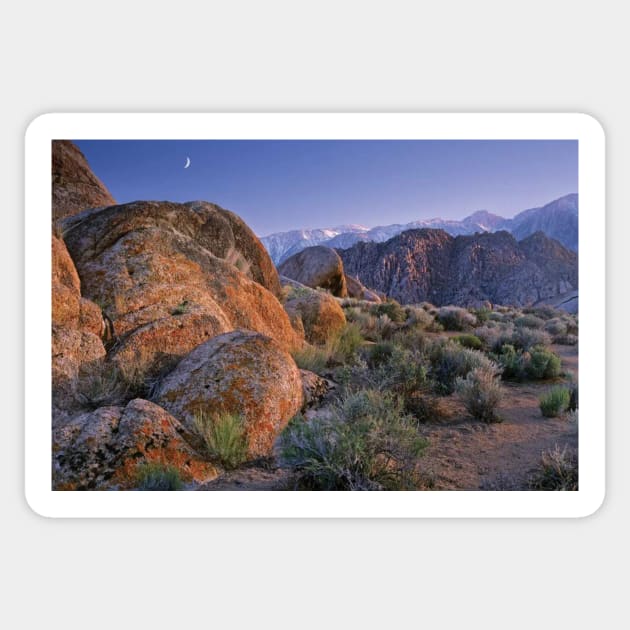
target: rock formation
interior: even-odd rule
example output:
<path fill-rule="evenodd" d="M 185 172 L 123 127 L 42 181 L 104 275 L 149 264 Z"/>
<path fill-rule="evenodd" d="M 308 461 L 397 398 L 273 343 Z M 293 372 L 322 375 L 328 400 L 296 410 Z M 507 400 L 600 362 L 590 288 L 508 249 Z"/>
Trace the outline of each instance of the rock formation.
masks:
<path fill-rule="evenodd" d="M 52 145 L 52 217 L 54 222 L 62 218 L 76 214 L 88 208 L 101 207 L 115 204 L 115 200 L 100 180 L 94 175 L 84 155 L 75 144 L 67 140 L 53 140 Z"/>
<path fill-rule="evenodd" d="M 307 248 L 285 260 L 278 269 L 281 274 L 311 288 L 322 288 L 327 290 L 336 297 L 347 297 L 347 290 L 343 265 L 340 257 L 333 249 L 322 246 L 316 246 Z"/>
<path fill-rule="evenodd" d="M 285 304 L 285 309 L 289 315 L 293 325 L 303 329 L 306 340 L 310 343 L 320 345 L 324 344 L 342 330 L 346 324 L 346 320 L 343 310 L 337 301 L 330 295 L 322 291 L 312 290 L 308 292 L 290 299 Z"/>
<path fill-rule="evenodd" d="M 154 400 L 180 420 L 186 427 L 193 428 L 196 414 L 202 413 L 211 415 L 226 412 L 243 415 L 249 455 L 253 457 L 269 455 L 275 439 L 293 416 L 299 411 L 303 403 L 303 386 L 301 374 L 292 357 L 274 340 L 261 334 L 247 331 L 236 331 L 217 336 L 194 349 L 159 384 Z"/>
<path fill-rule="evenodd" d="M 441 230 L 422 229 L 404 232 L 384 243 L 359 243 L 349 249 L 339 251 L 346 272 L 359 278 L 361 282 L 403 303 L 417 303 L 426 301 L 439 305 L 451 304 L 473 306 L 487 302 L 520 306 L 535 303 L 578 287 L 578 272 L 577 255 L 541 233 L 537 233 L 520 242 L 507 232 L 488 233 L 454 237 Z"/>
<path fill-rule="evenodd" d="M 78 214 L 62 222 L 66 242 L 80 274 L 84 294 L 100 304 L 111 321 L 117 342 L 110 357 L 123 369 L 131 369 L 156 375 L 170 368 L 195 347 L 219 334 L 236 329 L 258 331 L 273 338 L 285 349 L 298 348 L 303 342 L 291 326 L 289 319 L 276 296 L 282 293 L 277 274 L 265 250 L 251 231 L 238 217 L 212 204 L 201 203 L 137 202 Z"/>

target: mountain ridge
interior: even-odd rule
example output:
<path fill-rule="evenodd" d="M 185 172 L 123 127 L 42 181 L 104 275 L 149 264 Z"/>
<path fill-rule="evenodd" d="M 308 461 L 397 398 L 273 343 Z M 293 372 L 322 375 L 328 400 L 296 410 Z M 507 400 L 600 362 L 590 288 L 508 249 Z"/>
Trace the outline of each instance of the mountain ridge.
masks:
<path fill-rule="evenodd" d="M 578 193 L 571 193 L 541 206 L 524 210 L 511 218 L 505 218 L 485 210 L 478 210 L 461 220 L 436 218 L 422 219 L 403 224 L 382 225 L 370 228 L 360 225 L 343 225 L 332 228 L 305 229 L 274 233 L 260 238 L 276 265 L 307 247 L 321 245 L 341 249 L 346 249 L 359 242 L 384 242 L 405 231 L 425 228 L 442 229 L 452 236 L 464 235 L 505 230 L 513 234 L 517 240 L 521 240 L 537 231 L 541 231 L 558 241 L 570 250 L 578 252 Z"/>

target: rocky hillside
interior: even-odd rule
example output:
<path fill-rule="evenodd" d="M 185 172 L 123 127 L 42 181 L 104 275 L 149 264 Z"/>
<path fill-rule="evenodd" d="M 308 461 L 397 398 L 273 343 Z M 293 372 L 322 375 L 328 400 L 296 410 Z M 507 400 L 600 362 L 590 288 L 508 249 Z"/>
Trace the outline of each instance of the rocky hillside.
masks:
<path fill-rule="evenodd" d="M 275 438 L 305 403 L 305 380 L 314 377 L 298 369 L 290 353 L 304 347 L 305 324 L 295 327 L 281 301 L 285 296 L 276 269 L 261 242 L 237 215 L 212 203 L 198 201 L 185 204 L 147 201 L 116 205 L 73 143 L 60 141 L 53 144 L 53 193 L 56 235 L 52 237 L 52 288 L 53 488 L 58 489 L 123 489 L 137 486 L 142 465 L 173 469 L 185 483 L 203 483 L 218 476 L 217 461 L 211 464 L 196 419 L 226 417 L 244 444 L 242 456 L 245 460 L 268 455 Z M 342 323 L 346 319 L 336 303 Z"/>
<path fill-rule="evenodd" d="M 75 144 L 66 140 L 54 140 L 52 144 L 52 212 L 53 222 L 59 219 L 76 214 L 87 208 L 109 206 L 116 203 L 114 199 L 104 185 L 92 171 L 85 157 Z"/>
<path fill-rule="evenodd" d="M 535 303 L 578 288 L 578 267 L 576 254 L 539 232 L 519 242 L 506 231 L 453 237 L 442 230 L 423 229 L 406 231 L 384 243 L 362 242 L 340 252 L 346 273 L 356 276 L 363 284 L 403 303 L 431 302 L 437 305 L 453 304 L 472 306 L 488 301 L 500 304 L 526 305 Z"/>
<path fill-rule="evenodd" d="M 359 242 L 384 242 L 405 231 L 416 229 L 442 229 L 452 236 L 465 235 L 504 230 L 513 234 L 518 241 L 538 231 L 542 231 L 548 236 L 557 240 L 570 250 L 578 251 L 578 194 L 571 194 L 548 203 L 542 207 L 525 210 L 510 220 L 482 209 L 461 220 L 452 220 L 437 218 L 419 220 L 404 224 L 394 224 L 370 228 L 354 225 L 312 230 L 297 230 L 269 235 L 261 239 L 276 265 L 306 248 L 318 245 L 339 249 L 346 249 Z"/>

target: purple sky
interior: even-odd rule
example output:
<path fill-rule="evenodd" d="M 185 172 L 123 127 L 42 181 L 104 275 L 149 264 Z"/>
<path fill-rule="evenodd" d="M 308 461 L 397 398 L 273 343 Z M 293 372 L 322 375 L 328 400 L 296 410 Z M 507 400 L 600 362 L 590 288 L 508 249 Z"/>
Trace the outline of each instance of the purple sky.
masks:
<path fill-rule="evenodd" d="M 476 140 L 458 141 L 321 141 L 299 140 L 192 141 L 78 140 L 78 144 L 93 168 L 119 203 L 143 199 L 181 201 L 202 199 L 214 202 L 237 213 L 260 235 L 304 227 L 327 227 L 356 222 L 369 227 L 433 217 L 462 218 L 481 208 L 508 218 L 521 210 L 542 205 L 566 194 L 578 191 L 578 141 L 526 140 L 492 141 Z M 183 169 L 188 156 L 192 166 Z"/>

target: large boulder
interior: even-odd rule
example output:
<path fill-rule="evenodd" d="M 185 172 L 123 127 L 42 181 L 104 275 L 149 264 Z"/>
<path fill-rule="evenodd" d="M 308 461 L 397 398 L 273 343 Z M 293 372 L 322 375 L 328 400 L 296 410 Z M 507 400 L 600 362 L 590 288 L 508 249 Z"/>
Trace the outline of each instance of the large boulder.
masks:
<path fill-rule="evenodd" d="M 167 371 L 194 348 L 216 335 L 236 329 L 257 331 L 271 337 L 288 350 L 300 347 L 303 341 L 295 331 L 276 296 L 281 291 L 277 273 L 260 242 L 238 217 L 214 205 L 201 202 L 182 204 L 166 202 L 137 202 L 81 213 L 62 221 L 66 242 L 78 269 L 84 295 L 98 302 L 111 322 L 117 342 L 110 357 L 124 372 L 135 371 L 153 376 Z"/>
<path fill-rule="evenodd" d="M 115 201 L 105 186 L 93 173 L 85 157 L 75 144 L 67 140 L 53 140 L 52 145 L 52 202 L 53 222 L 65 217 L 70 216 L 89 208 L 113 205 Z"/>
<path fill-rule="evenodd" d="M 62 240 L 52 236 L 52 372 L 53 404 L 56 409 L 66 409 L 74 406 L 76 386 L 82 373 L 88 373 L 101 363 L 105 355 L 105 349 L 101 338 L 104 330 L 103 319 L 99 307 L 92 302 L 81 297 L 79 276 Z"/>
<path fill-rule="evenodd" d="M 306 293 L 292 293 L 296 297 L 291 297 L 285 303 L 285 309 L 297 330 L 301 326 L 308 342 L 313 344 L 322 345 L 335 336 L 346 326 L 346 319 L 343 310 L 335 298 L 325 292 L 309 289 Z"/>
<path fill-rule="evenodd" d="M 322 288 L 327 290 L 335 296 L 340 297 L 347 297 L 347 288 L 342 260 L 334 249 L 323 246 L 313 246 L 305 249 L 285 260 L 278 269 L 281 274 L 311 288 Z"/>
<path fill-rule="evenodd" d="M 146 400 L 134 399 L 125 406 L 109 406 L 82 413 L 58 422 L 53 427 L 53 488 L 57 490 L 128 489 L 137 486 L 138 465 L 150 462 L 173 466 L 179 471 L 182 481 L 204 483 L 213 479 L 218 475 L 213 465 L 203 459 L 190 444 L 195 439 L 178 421 L 162 408 Z"/>
<path fill-rule="evenodd" d="M 374 291 L 368 289 L 356 278 L 346 274 L 345 278 L 349 297 L 371 302 L 378 303 L 382 302 L 380 296 Z"/>
<path fill-rule="evenodd" d="M 273 339 L 251 331 L 235 331 L 216 337 L 197 347 L 181 361 L 173 371 L 163 378 L 157 389 L 154 400 L 179 419 L 186 426 L 193 429 L 196 415 L 201 413 L 213 415 L 225 412 L 241 414 L 244 420 L 249 455 L 253 457 L 269 455 L 275 439 L 302 406 L 303 400 L 302 380 L 300 372 L 291 356 Z"/>

